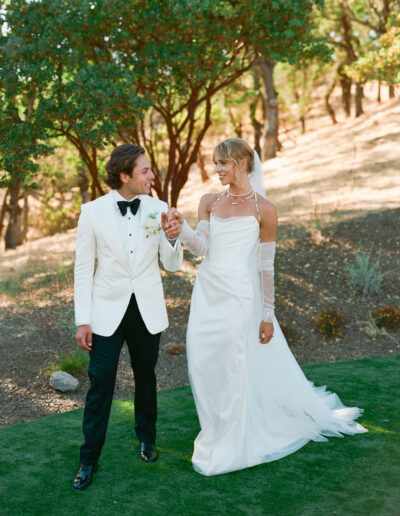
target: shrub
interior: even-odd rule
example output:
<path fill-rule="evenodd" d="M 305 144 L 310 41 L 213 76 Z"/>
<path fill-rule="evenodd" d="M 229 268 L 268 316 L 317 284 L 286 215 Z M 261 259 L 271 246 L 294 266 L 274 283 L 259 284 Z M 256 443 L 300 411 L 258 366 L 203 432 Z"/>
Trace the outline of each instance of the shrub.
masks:
<path fill-rule="evenodd" d="M 66 208 L 57 208 L 49 206 L 45 206 L 41 212 L 41 226 L 45 235 L 53 235 L 58 232 L 64 232 L 72 228 L 76 225 L 76 218 L 70 215 L 70 211 Z"/>
<path fill-rule="evenodd" d="M 0 295 L 5 295 L 9 297 L 14 297 L 18 295 L 21 289 L 21 282 L 19 279 L 9 278 L 11 279 L 7 279 L 0 282 Z"/>
<path fill-rule="evenodd" d="M 378 310 L 372 313 L 373 318 L 377 327 L 380 328 L 387 328 L 394 329 L 400 327 L 400 310 L 395 307 L 383 307 Z"/>
<path fill-rule="evenodd" d="M 380 253 L 375 263 L 371 259 L 370 252 L 366 253 L 362 251 L 355 251 L 355 263 L 346 263 L 346 269 L 349 276 L 350 282 L 354 288 L 364 295 L 371 294 L 377 294 L 380 290 L 380 289 L 384 274 L 381 270 L 380 261 Z"/>
<path fill-rule="evenodd" d="M 56 371 L 61 370 L 75 376 L 86 372 L 89 362 L 89 356 L 88 352 L 82 350 L 78 350 L 72 352 L 69 354 L 62 357 L 57 361 L 52 364 L 48 370 L 48 374 L 50 375 Z"/>
<path fill-rule="evenodd" d="M 323 311 L 319 313 L 316 319 L 316 330 L 321 334 L 327 337 L 331 338 L 340 336 L 344 320 L 343 315 L 339 312 L 335 310 L 329 311 Z"/>

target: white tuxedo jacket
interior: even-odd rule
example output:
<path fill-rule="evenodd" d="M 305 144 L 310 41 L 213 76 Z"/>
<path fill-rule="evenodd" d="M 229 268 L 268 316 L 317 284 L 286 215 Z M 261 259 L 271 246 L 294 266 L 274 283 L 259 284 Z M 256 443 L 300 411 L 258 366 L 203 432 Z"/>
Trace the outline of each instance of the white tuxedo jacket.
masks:
<path fill-rule="evenodd" d="M 82 205 L 82 211 L 78 222 L 74 284 L 75 318 L 76 324 L 90 324 L 94 333 L 104 336 L 110 336 L 115 332 L 124 315 L 133 291 L 142 317 L 149 332 L 153 334 L 159 333 L 168 326 L 168 320 L 158 262 L 158 255 L 166 271 L 175 271 L 181 266 L 183 255 L 179 239 L 173 249 L 162 230 L 153 232 L 146 230 L 145 226 L 154 224 L 153 215 L 160 224 L 162 211 L 167 211 L 168 207 L 166 203 L 145 195 L 140 196 L 141 202 L 140 209 L 136 216 L 140 218 L 140 228 L 135 259 L 131 269 L 123 247 L 118 224 L 114 196 L 110 193 L 96 200 Z M 97 265 L 94 273 L 96 255 Z"/>

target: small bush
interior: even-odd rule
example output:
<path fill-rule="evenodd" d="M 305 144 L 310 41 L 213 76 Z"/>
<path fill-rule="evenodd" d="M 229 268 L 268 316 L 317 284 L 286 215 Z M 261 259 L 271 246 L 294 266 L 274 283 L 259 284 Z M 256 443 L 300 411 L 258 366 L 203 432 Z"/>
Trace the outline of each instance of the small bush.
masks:
<path fill-rule="evenodd" d="M 380 253 L 375 263 L 371 259 L 370 252 L 366 253 L 361 251 L 355 251 L 355 263 L 346 263 L 346 269 L 349 276 L 350 282 L 355 289 L 364 295 L 373 294 L 377 294 L 380 290 L 380 289 L 384 274 L 381 270 L 380 261 Z"/>
<path fill-rule="evenodd" d="M 5 295 L 11 297 L 15 297 L 20 292 L 21 288 L 21 281 L 18 279 L 7 279 L 5 280 L 0 282 L 0 294 Z"/>
<path fill-rule="evenodd" d="M 329 311 L 323 311 L 319 313 L 316 319 L 316 330 L 321 334 L 327 337 L 331 338 L 340 336 L 344 320 L 343 315 L 339 312 L 335 310 Z"/>
<path fill-rule="evenodd" d="M 386 328 L 395 329 L 400 327 L 400 310 L 395 307 L 383 307 L 378 310 L 372 313 L 373 318 L 377 327 L 380 328 Z"/>
<path fill-rule="evenodd" d="M 61 370 L 75 376 L 85 373 L 87 369 L 89 362 L 89 356 L 88 352 L 82 350 L 74 351 L 67 355 L 65 355 L 57 361 L 52 364 L 48 370 L 48 374 L 50 375 L 56 371 Z"/>
<path fill-rule="evenodd" d="M 45 206 L 42 210 L 41 215 L 41 226 L 45 235 L 53 235 L 59 232 L 64 232 L 72 228 L 76 225 L 76 218 L 70 214 L 70 210 L 63 208 L 57 208 L 49 206 Z"/>
<path fill-rule="evenodd" d="M 74 264 L 70 265 L 63 265 L 56 270 L 45 274 L 41 281 L 43 285 L 52 285 L 56 284 L 60 288 L 66 287 L 73 284 L 74 268 Z"/>

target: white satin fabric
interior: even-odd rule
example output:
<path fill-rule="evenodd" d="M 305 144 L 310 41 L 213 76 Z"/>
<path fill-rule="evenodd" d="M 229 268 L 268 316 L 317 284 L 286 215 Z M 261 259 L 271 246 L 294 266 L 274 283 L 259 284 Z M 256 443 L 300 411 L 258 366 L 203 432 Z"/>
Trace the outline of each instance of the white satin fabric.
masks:
<path fill-rule="evenodd" d="M 275 333 L 268 345 L 259 344 L 258 334 L 263 308 L 260 280 L 257 263 L 259 248 L 259 224 L 254 216 L 233 217 L 223 220 L 211 215 L 209 250 L 198 271 L 193 293 L 187 335 L 187 352 L 190 381 L 202 430 L 195 440 L 192 461 L 195 470 L 204 475 L 217 475 L 275 460 L 294 452 L 310 440 L 325 441 L 323 435 L 341 437 L 343 432 L 351 435 L 368 431 L 354 421 L 362 413 L 362 409 L 344 406 L 336 394 L 327 392 L 325 387 L 315 387 L 307 380 L 288 347 L 275 317 L 273 321 Z"/>

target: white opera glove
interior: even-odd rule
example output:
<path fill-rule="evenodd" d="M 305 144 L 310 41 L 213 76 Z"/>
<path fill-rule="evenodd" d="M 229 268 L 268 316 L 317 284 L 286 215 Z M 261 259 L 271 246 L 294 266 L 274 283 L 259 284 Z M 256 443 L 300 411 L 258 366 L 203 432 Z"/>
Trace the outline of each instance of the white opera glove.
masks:
<path fill-rule="evenodd" d="M 272 322 L 274 314 L 274 259 L 276 242 L 260 242 L 259 263 L 259 269 L 261 277 L 261 281 L 263 300 L 263 322 Z"/>
<path fill-rule="evenodd" d="M 196 256 L 205 256 L 207 252 L 209 244 L 210 230 L 210 225 L 208 220 L 203 219 L 199 221 L 195 231 L 194 231 L 184 219 L 181 233 L 179 235 L 181 240 L 192 254 Z"/>

